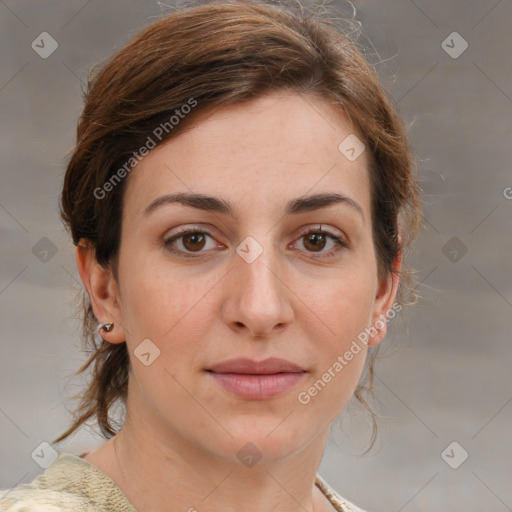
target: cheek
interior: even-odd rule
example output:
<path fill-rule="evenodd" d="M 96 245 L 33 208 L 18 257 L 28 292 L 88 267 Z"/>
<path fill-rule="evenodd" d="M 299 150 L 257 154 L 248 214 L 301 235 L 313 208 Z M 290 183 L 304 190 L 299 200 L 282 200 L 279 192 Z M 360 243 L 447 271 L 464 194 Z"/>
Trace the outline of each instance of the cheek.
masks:
<path fill-rule="evenodd" d="M 356 335 L 370 324 L 375 291 L 375 279 L 371 272 L 362 270 L 358 272 L 352 269 L 346 275 L 321 287 L 309 287 L 305 295 L 307 304 L 311 309 L 330 329 L 328 330 L 335 339 L 335 347 L 339 349 L 341 344 Z"/>
<path fill-rule="evenodd" d="M 148 338 L 156 344 L 163 354 L 172 349 L 175 358 L 176 354 L 185 354 L 190 351 L 191 341 L 198 336 L 202 325 L 206 324 L 211 312 L 208 305 L 210 297 L 208 292 L 219 278 L 215 277 L 188 279 L 185 272 L 170 268 L 170 264 L 152 264 L 146 259 L 144 264 L 138 263 L 134 260 L 125 262 L 123 279 L 122 314 L 128 328 L 127 341 L 133 350 L 142 340 Z M 144 269 L 144 272 L 136 272 L 135 268 Z"/>
<path fill-rule="evenodd" d="M 313 352 L 318 355 L 316 370 L 300 389 L 297 399 L 299 409 L 328 422 L 332 421 L 339 415 L 354 393 L 363 371 L 367 352 L 367 345 L 358 337 L 370 323 L 372 301 L 371 296 L 360 287 L 350 287 L 344 288 L 340 286 L 324 298 L 318 306 L 322 319 L 330 329 L 323 329 L 326 333 L 323 337 L 310 333 L 314 341 Z"/>
<path fill-rule="evenodd" d="M 311 339 L 315 340 L 314 350 L 318 355 L 317 371 L 301 390 L 302 394 L 297 398 L 301 406 L 311 411 L 316 410 L 319 415 L 328 416 L 332 421 L 338 415 L 349 400 L 356 388 L 363 370 L 367 352 L 367 347 L 361 335 L 370 324 L 373 303 L 374 281 L 372 274 L 367 268 L 358 271 L 352 267 L 353 271 L 345 275 L 329 285 L 309 290 L 307 303 L 315 315 L 322 320 L 322 324 L 328 327 L 321 330 L 326 334 L 320 336 L 311 332 Z"/>

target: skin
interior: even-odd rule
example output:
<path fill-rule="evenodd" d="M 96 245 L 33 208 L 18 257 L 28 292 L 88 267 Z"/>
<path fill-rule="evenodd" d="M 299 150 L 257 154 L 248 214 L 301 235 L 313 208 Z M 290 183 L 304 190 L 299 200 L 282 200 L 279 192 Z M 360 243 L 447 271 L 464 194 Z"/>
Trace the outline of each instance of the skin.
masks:
<path fill-rule="evenodd" d="M 173 512 L 186 510 L 267 512 L 332 511 L 333 507 L 314 484 L 330 426 L 353 394 L 363 369 L 367 351 L 366 345 L 306 406 L 298 402 L 298 393 L 307 390 L 350 346 L 354 339 L 393 306 L 399 280 L 394 274 L 379 282 L 372 236 L 370 192 L 366 153 L 350 162 L 337 148 L 347 135 L 357 133 L 347 117 L 322 100 L 286 92 L 273 93 L 248 102 L 209 112 L 190 130 L 152 150 L 130 173 L 124 199 L 118 283 L 109 271 L 97 264 L 91 247 L 77 246 L 77 265 L 99 323 L 115 322 L 113 331 L 101 335 L 108 343 L 127 343 L 133 370 L 130 374 L 126 423 L 118 434 L 84 458 L 112 477 L 139 512 L 158 510 Z M 259 360 L 274 356 L 289 360 L 308 370 L 297 386 L 269 400 L 243 400 L 224 391 L 203 369 L 236 356 Z M 237 219 L 179 204 L 166 204 L 144 217 L 144 209 L 158 196 L 179 192 L 201 193 L 222 198 L 238 207 Z M 282 206 L 293 198 L 323 192 L 347 195 L 361 207 L 364 219 L 355 207 L 342 203 L 286 217 Z M 181 226 L 206 229 L 210 234 L 203 243 L 182 238 L 173 243 L 173 248 L 197 255 L 188 259 L 172 252 L 164 243 Z M 338 247 L 328 236 L 316 249 L 301 232 L 318 227 L 345 237 L 350 247 Z M 133 355 L 138 345 L 148 337 L 161 353 L 148 367 Z M 251 264 L 240 257 L 235 249 L 250 235 L 264 250 Z M 244 466 L 236 455 L 248 441 L 257 446 L 262 458 L 252 467 Z M 376 346 L 387 333 L 384 325 L 367 345 Z M 321 258 L 333 249 L 333 256 Z M 400 269 L 400 256 L 394 267 Z"/>

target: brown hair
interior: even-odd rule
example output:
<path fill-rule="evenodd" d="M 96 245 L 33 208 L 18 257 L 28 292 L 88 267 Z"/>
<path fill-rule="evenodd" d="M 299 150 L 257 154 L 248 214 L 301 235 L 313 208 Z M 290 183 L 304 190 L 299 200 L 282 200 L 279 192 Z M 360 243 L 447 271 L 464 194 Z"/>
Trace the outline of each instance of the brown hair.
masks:
<path fill-rule="evenodd" d="M 98 263 L 112 270 L 116 280 L 121 228 L 122 200 L 126 179 L 121 180 L 101 199 L 96 198 L 98 188 L 103 187 L 148 139 L 156 127 L 167 122 L 176 111 L 192 99 L 198 103 L 192 113 L 162 135 L 159 144 L 185 130 L 196 114 L 210 107 L 217 108 L 250 100 L 271 91 L 288 90 L 329 101 L 335 109 L 346 112 L 364 137 L 370 164 L 373 236 L 381 280 L 396 270 L 391 267 L 401 247 L 407 247 L 417 231 L 420 221 L 419 190 L 413 176 L 413 163 L 406 133 L 375 72 L 356 43 L 333 21 L 305 12 L 302 6 L 266 4 L 255 0 L 211 2 L 177 10 L 145 28 L 90 77 L 84 97 L 85 105 L 77 126 L 77 141 L 66 170 L 59 213 L 76 246 L 83 241 L 93 244 Z M 85 392 L 73 397 L 80 398 L 71 427 L 53 442 L 58 442 L 66 438 L 92 417 L 96 419 L 104 437 L 109 438 L 117 434 L 108 411 L 119 401 L 126 406 L 130 361 L 125 343 L 111 344 L 100 339 L 88 294 L 83 290 L 83 343 L 90 356 L 76 374 L 81 374 L 94 362 L 92 378 Z M 373 427 L 372 445 L 375 438 L 375 419 L 361 392 L 372 390 L 374 350 L 368 358 L 368 372 L 354 394 L 372 415 Z M 402 268 L 398 299 L 401 303 L 406 289 L 412 291 L 410 271 Z"/>

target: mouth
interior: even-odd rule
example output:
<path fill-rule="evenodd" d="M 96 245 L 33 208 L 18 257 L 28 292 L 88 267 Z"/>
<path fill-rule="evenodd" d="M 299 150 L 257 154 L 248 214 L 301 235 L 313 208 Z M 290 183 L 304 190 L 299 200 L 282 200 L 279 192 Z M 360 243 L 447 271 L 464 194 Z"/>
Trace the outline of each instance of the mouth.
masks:
<path fill-rule="evenodd" d="M 209 376 L 228 393 L 246 400 L 266 400 L 281 395 L 295 386 L 299 381 L 303 379 L 307 371 L 295 363 L 277 358 L 271 358 L 259 362 L 241 358 L 222 362 L 205 370 Z"/>

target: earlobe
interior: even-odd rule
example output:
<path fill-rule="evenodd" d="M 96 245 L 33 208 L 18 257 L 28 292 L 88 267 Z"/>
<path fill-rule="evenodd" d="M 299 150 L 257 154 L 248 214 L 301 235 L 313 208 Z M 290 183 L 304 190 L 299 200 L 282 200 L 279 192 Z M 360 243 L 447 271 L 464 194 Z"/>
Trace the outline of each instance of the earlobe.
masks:
<path fill-rule="evenodd" d="M 97 262 L 95 254 L 95 247 L 89 240 L 81 239 L 75 250 L 75 254 L 78 271 L 89 296 L 95 317 L 98 321 L 98 332 L 105 341 L 112 343 L 121 343 L 126 340 L 126 334 L 122 326 L 122 322 L 121 313 L 115 291 L 117 290 L 112 273 Z M 112 324 L 112 328 L 104 328 L 110 324 Z"/>

